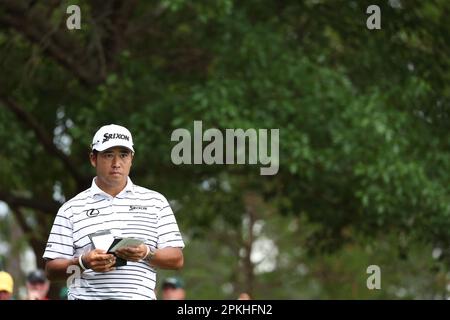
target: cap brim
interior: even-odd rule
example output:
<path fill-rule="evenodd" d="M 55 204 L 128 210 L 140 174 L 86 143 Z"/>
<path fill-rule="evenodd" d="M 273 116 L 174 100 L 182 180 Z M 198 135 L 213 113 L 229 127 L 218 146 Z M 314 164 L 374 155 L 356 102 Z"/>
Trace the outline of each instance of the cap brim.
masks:
<path fill-rule="evenodd" d="M 5 291 L 12 294 L 13 292 L 10 287 L 0 286 L 0 291 Z"/>
<path fill-rule="evenodd" d="M 113 147 L 122 147 L 126 148 L 130 150 L 134 153 L 135 152 L 133 146 L 117 143 L 113 141 L 110 143 L 105 143 L 98 147 L 93 147 L 93 150 L 97 150 L 97 151 L 101 152 Z"/>

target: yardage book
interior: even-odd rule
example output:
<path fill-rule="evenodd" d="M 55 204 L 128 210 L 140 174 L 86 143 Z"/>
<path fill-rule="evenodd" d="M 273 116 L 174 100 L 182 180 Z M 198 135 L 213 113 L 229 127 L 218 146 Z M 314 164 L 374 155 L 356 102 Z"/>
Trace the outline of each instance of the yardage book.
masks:
<path fill-rule="evenodd" d="M 112 233 L 108 230 L 104 230 L 88 235 L 95 249 L 101 249 L 116 256 L 116 263 L 115 266 L 117 267 L 122 266 L 127 264 L 127 260 L 117 257 L 115 251 L 123 247 L 132 246 L 137 246 L 144 243 L 143 240 L 134 238 L 126 238 L 114 237 Z"/>

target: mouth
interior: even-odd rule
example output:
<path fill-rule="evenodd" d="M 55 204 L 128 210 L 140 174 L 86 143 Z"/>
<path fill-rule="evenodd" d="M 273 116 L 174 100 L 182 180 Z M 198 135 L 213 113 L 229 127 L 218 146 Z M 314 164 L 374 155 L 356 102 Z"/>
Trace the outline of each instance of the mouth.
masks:
<path fill-rule="evenodd" d="M 118 172 L 111 172 L 110 175 L 116 176 L 120 176 L 122 174 Z"/>

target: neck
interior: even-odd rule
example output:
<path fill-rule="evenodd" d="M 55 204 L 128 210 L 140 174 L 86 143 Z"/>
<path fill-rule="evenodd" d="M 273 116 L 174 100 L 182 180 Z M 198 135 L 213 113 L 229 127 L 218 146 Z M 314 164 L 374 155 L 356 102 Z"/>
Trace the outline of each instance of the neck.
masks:
<path fill-rule="evenodd" d="M 97 176 L 95 180 L 96 185 L 103 191 L 108 194 L 114 197 L 122 191 L 125 187 L 127 183 L 127 180 L 121 183 L 115 184 L 108 184 L 108 183 Z"/>

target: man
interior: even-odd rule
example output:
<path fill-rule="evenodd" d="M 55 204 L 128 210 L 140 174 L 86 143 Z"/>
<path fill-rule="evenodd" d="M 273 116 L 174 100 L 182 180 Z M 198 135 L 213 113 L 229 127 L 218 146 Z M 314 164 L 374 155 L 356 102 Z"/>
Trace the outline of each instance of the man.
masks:
<path fill-rule="evenodd" d="M 47 295 L 50 287 L 50 283 L 46 276 L 44 271 L 40 269 L 28 273 L 26 284 L 27 292 L 27 300 L 48 300 Z"/>
<path fill-rule="evenodd" d="M 81 279 L 74 278 L 68 285 L 68 299 L 155 299 L 156 268 L 179 269 L 183 266 L 183 252 L 184 244 L 174 215 L 166 198 L 157 192 L 134 185 L 128 176 L 131 168 L 134 155 L 132 135 L 126 128 L 116 125 L 107 125 L 99 129 L 93 138 L 90 159 L 92 166 L 96 168 L 96 176 L 93 180 L 91 187 L 65 203 L 58 212 L 53 225 L 43 257 L 47 260 L 46 265 L 47 276 L 51 280 L 68 278 L 67 272 L 76 266 L 82 268 Z M 93 246 L 89 236 L 100 231 L 110 232 L 116 237 L 142 239 L 144 243 L 136 246 L 122 248 L 116 251 L 114 255 Z M 118 264 L 119 258 L 126 260 L 126 265 Z"/>
<path fill-rule="evenodd" d="M 0 271 L 0 300 L 10 300 L 12 299 L 13 291 L 14 284 L 12 276 L 8 273 L 4 271 Z"/>
<path fill-rule="evenodd" d="M 186 295 L 183 283 L 179 278 L 174 277 L 170 277 L 170 278 L 165 279 L 162 285 L 162 299 L 165 300 L 185 300 Z"/>

